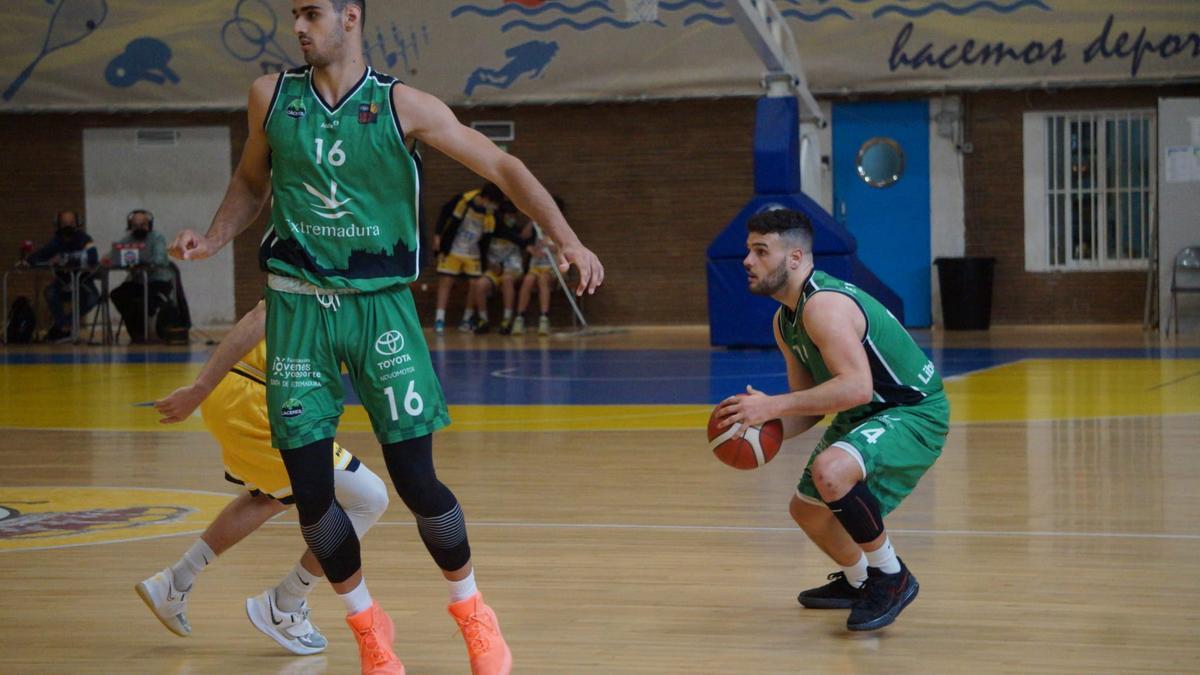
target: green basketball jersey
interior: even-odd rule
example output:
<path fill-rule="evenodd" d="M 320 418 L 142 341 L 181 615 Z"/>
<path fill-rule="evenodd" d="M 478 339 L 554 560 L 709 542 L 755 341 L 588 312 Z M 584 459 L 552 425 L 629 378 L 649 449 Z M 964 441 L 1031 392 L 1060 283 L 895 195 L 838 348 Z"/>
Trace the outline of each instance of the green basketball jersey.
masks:
<path fill-rule="evenodd" d="M 805 330 L 802 317 L 805 304 L 814 295 L 821 292 L 839 292 L 854 300 L 866 317 L 867 330 L 862 342 L 870 364 L 874 392 L 872 401 L 837 414 L 833 425 L 850 425 L 888 408 L 903 405 L 917 405 L 929 397 L 942 395 L 942 382 L 933 364 L 917 345 L 902 324 L 879 302 L 857 287 L 820 271 L 814 271 L 806 281 L 797 308 L 781 307 L 776 316 L 782 337 L 803 366 L 811 373 L 815 385 L 830 380 L 832 376 L 819 350 Z"/>
<path fill-rule="evenodd" d="M 260 248 L 260 264 L 269 272 L 298 278 L 322 288 L 353 288 L 368 292 L 408 283 L 418 275 L 419 241 L 417 227 L 420 182 L 418 157 L 408 152 L 390 95 L 396 79 L 368 68 L 363 77 L 340 101 L 329 105 L 313 89 L 311 67 L 305 66 L 281 74 L 264 124 L 271 151 L 273 201 L 270 224 Z"/>

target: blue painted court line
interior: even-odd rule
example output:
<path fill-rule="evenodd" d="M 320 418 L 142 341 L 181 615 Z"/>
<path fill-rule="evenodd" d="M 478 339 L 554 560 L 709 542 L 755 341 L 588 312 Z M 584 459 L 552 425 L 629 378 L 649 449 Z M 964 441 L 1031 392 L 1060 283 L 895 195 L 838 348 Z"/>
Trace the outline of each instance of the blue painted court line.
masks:
<path fill-rule="evenodd" d="M 743 389 L 748 384 L 773 394 L 786 390 L 786 369 L 781 355 L 775 350 L 665 350 L 533 349 L 529 350 L 449 350 L 432 352 L 433 361 L 450 404 L 569 405 L 618 404 L 712 404 Z M 1029 359 L 1153 359 L 1200 358 L 1200 348 L 1186 348 L 1158 348 L 1082 349 L 1060 348 L 1017 349 L 955 348 L 927 350 L 944 378 Z M 6 352 L 0 358 L 7 365 L 33 364 L 174 363 L 202 363 L 208 352 L 59 353 L 49 352 Z M 347 404 L 360 402 L 346 381 Z"/>

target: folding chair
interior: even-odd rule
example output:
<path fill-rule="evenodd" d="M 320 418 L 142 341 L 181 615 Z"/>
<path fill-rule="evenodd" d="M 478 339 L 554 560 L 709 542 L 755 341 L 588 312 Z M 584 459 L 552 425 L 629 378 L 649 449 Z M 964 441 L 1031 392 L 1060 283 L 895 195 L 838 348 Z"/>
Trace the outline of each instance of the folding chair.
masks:
<path fill-rule="evenodd" d="M 1200 294 L 1200 246 L 1189 246 L 1182 248 L 1175 257 L 1171 278 L 1170 291 L 1170 306 L 1166 326 L 1166 332 L 1170 335 L 1172 318 L 1174 319 L 1176 335 L 1179 331 L 1178 294 Z"/>

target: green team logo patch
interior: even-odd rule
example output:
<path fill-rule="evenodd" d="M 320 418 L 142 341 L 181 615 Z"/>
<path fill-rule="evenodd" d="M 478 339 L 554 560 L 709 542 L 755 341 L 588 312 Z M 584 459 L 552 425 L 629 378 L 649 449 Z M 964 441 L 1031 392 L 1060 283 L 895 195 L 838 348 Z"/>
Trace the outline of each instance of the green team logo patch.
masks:
<path fill-rule="evenodd" d="M 306 110 L 301 100 L 299 99 L 294 99 L 286 106 L 286 114 L 290 117 L 297 119 L 304 117 L 306 114 Z"/>
<path fill-rule="evenodd" d="M 281 416 L 287 418 L 296 417 L 302 415 L 304 411 L 302 404 L 297 399 L 288 399 L 283 405 L 280 412 Z"/>

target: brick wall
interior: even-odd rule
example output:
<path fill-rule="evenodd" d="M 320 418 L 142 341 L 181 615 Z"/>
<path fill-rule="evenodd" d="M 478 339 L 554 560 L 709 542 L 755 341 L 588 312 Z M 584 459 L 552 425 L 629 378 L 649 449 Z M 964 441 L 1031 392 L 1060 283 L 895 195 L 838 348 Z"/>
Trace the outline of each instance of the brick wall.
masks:
<path fill-rule="evenodd" d="M 752 187 L 753 99 L 729 99 L 646 103 L 460 109 L 462 120 L 513 120 L 518 138 L 507 145 L 551 190 L 567 200 L 571 224 L 605 262 L 609 279 L 601 293 L 583 300 L 589 319 L 602 324 L 706 323 L 704 249 L 712 237 L 745 202 Z M 966 254 L 998 257 L 993 319 L 997 323 L 1139 322 L 1146 277 L 1143 273 L 1024 273 L 1022 112 L 1036 110 L 1154 106 L 1159 96 L 1200 95 L 1200 86 L 981 93 L 965 94 L 967 136 L 975 150 L 965 158 Z M 5 151 L 0 177 L 0 261 L 13 254 L 21 239 L 47 240 L 54 210 L 83 207 L 82 129 L 97 126 L 229 125 L 235 163 L 247 130 L 244 113 L 198 112 L 144 115 L 60 114 L 0 115 L 0 145 Z M 435 151 L 426 150 L 425 205 L 433 214 L 450 195 L 481 183 L 470 172 Z M 255 260 L 263 225 L 260 221 L 235 241 L 235 270 L 238 312 L 244 312 L 259 298 L 263 281 Z M 413 288 L 422 316 L 432 316 L 436 275 L 428 268 Z M 556 296 L 553 313 L 557 323 L 568 322 L 566 304 Z M 461 307 L 461 293 L 456 292 L 451 305 L 452 321 Z"/>
<path fill-rule="evenodd" d="M 1024 213 L 1023 114 L 1028 111 L 1156 107 L 1159 96 L 1200 96 L 1200 86 L 1184 87 L 1097 88 L 1056 91 L 995 91 L 966 94 L 966 138 L 975 148 L 964 160 L 966 255 L 992 256 L 997 259 L 992 315 L 994 323 L 1139 323 L 1142 319 L 1146 279 L 1146 272 L 1070 272 L 1031 273 L 1024 270 Z"/>
<path fill-rule="evenodd" d="M 704 252 L 708 242 L 749 198 L 752 187 L 751 143 L 754 109 L 750 98 L 660 103 L 478 109 L 459 111 L 463 120 L 514 120 L 517 139 L 508 145 L 552 191 L 567 201 L 571 225 L 606 264 L 608 280 L 601 292 L 583 301 L 589 321 L 611 324 L 706 322 Z M 0 115 L 0 145 L 7 154 L 0 171 L 0 232 L 0 260 L 14 254 L 20 240 L 31 237 L 39 244 L 49 238 L 53 213 L 60 208 L 83 209 L 82 129 L 100 126 L 229 125 L 235 164 L 247 131 L 244 112 L 137 115 L 78 114 Z M 480 185 L 480 179 L 434 150 L 426 150 L 424 202 L 433 213 L 454 193 Z M 265 224 L 252 225 L 234 244 L 237 312 L 245 312 L 260 297 L 263 278 L 257 267 L 257 245 Z M 423 316 L 432 317 L 436 275 L 428 268 L 413 288 Z M 557 323 L 569 321 L 566 303 L 557 295 L 552 309 Z M 451 318 L 461 310 L 461 293 L 456 292 L 451 303 Z"/>
<path fill-rule="evenodd" d="M 753 187 L 751 145 L 754 111 L 752 99 L 733 99 L 713 101 L 478 109 L 459 111 L 462 120 L 515 120 L 517 137 L 508 150 L 523 160 L 553 193 L 560 195 L 567 203 L 569 223 L 605 263 L 607 280 L 601 292 L 584 299 L 585 314 L 599 323 L 706 323 L 704 251 L 710 240 L 749 198 Z M 426 152 L 426 206 L 434 212 L 453 193 L 478 184 L 478 178 L 437 152 Z M 434 275 L 427 270 L 428 291 L 415 293 L 425 316 L 432 314 Z M 567 317 L 566 303 L 555 299 L 557 316 Z"/>

